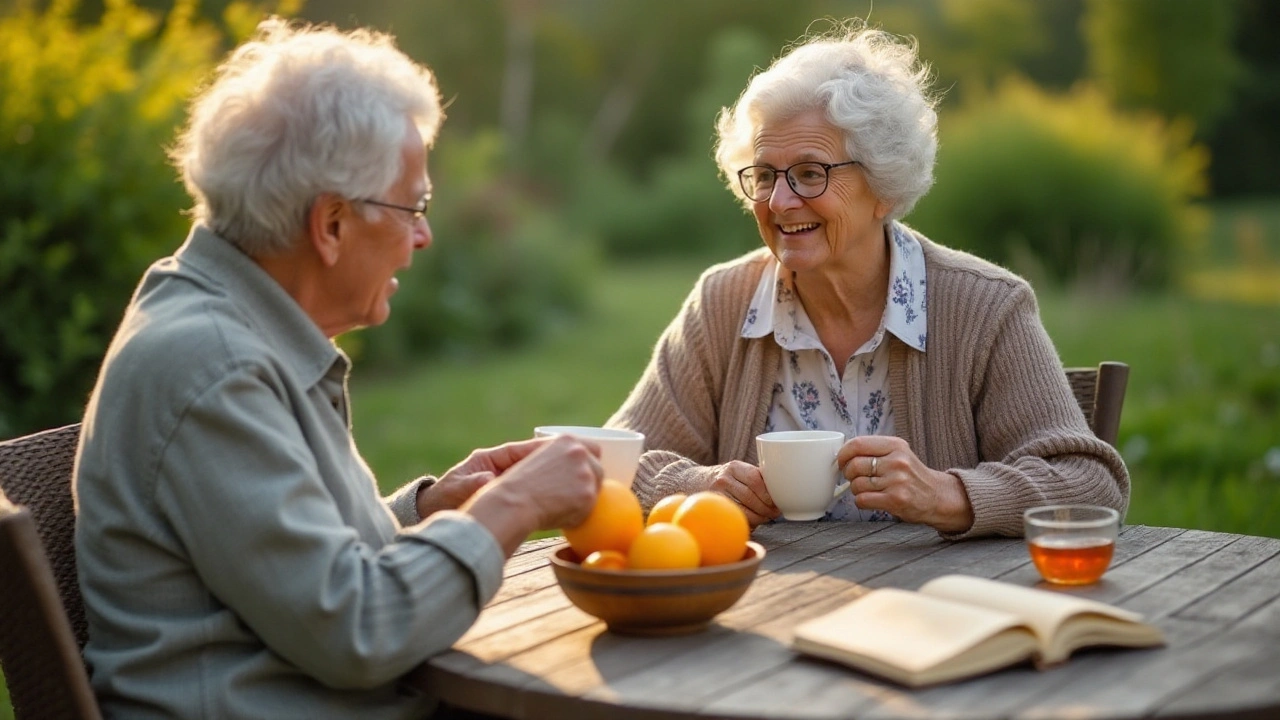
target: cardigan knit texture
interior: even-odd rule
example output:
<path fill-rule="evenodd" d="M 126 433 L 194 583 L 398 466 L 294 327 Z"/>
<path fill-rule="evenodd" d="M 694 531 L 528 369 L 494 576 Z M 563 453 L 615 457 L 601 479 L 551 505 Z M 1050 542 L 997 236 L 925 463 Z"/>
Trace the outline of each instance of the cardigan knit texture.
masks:
<path fill-rule="evenodd" d="M 957 539 L 989 535 L 1021 536 L 1023 510 L 1033 506 L 1069 503 L 1104 505 L 1126 513 L 1130 489 L 1128 472 L 1118 451 L 1094 435 L 1074 398 L 1055 348 L 1040 320 L 1033 288 L 1016 274 L 969 254 L 942 246 L 909 229 L 921 243 L 927 264 L 927 351 L 917 351 L 890 334 L 889 394 L 896 413 L 896 433 L 928 467 L 958 476 L 972 506 L 974 523 L 963 533 L 941 533 L 944 538 Z M 735 459 L 758 465 L 754 437 L 763 431 L 782 352 L 774 337 L 742 338 L 744 315 L 770 255 L 764 247 L 705 271 L 658 342 L 649 363 L 634 389 L 605 425 L 644 432 L 647 444 L 633 486 L 646 510 L 666 495 L 707 490 L 718 466 Z"/>

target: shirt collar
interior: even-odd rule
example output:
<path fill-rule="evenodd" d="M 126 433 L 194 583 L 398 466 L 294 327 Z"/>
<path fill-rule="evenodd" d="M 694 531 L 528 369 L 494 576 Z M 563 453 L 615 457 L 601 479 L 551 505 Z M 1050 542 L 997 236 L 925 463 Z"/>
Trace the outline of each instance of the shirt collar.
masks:
<path fill-rule="evenodd" d="M 274 278 L 242 251 L 204 226 L 196 224 L 175 256 L 179 268 L 186 265 L 223 289 L 227 297 L 243 309 L 245 321 L 254 326 L 263 340 L 274 347 L 283 361 L 288 364 L 307 385 L 315 384 L 337 364 L 345 375 L 349 367 L 349 359 L 321 330 Z"/>
<path fill-rule="evenodd" d="M 927 334 L 926 271 L 923 251 L 918 240 L 897 221 L 889 224 L 890 285 L 882 322 L 883 327 L 911 347 L 922 352 L 926 349 Z M 789 274 L 771 255 L 751 300 L 741 330 L 742 338 L 760 338 L 775 332 L 792 339 L 796 331 L 796 313 L 791 312 L 791 305 L 796 302 Z"/>

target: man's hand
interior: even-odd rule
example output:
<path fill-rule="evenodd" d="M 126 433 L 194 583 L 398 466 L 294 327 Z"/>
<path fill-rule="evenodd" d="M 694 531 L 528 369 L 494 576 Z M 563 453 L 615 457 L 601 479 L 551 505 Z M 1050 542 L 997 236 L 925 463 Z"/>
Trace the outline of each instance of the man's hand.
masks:
<path fill-rule="evenodd" d="M 564 435 L 505 445 L 495 449 L 489 457 L 496 467 L 503 467 L 504 471 L 463 505 L 462 510 L 469 513 L 490 530 L 508 555 L 534 530 L 571 527 L 582 522 L 592 509 L 603 473 L 599 460 L 599 447 L 589 441 Z"/>
<path fill-rule="evenodd" d="M 458 509 L 485 485 L 546 443 L 545 438 L 507 443 L 493 448 L 474 449 L 466 459 L 449 470 L 434 484 L 419 491 L 416 499 L 419 517 L 424 519 L 433 513 L 442 510 Z"/>
<path fill-rule="evenodd" d="M 429 486 L 419 489 L 416 500 L 419 517 L 425 519 L 435 512 L 457 509 L 496 476 L 488 471 L 469 473 L 451 471 Z"/>

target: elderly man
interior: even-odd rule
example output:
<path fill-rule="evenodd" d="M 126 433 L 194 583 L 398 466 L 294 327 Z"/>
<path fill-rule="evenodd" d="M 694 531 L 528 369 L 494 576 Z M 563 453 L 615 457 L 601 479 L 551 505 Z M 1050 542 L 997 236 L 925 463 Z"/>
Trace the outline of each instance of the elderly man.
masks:
<path fill-rule="evenodd" d="M 154 264 L 142 279 L 108 352 L 85 415 L 76 473 L 77 553 L 91 636 L 84 653 L 106 715 L 133 718 L 421 718 L 433 712 L 435 701 L 397 682 L 408 670 L 456 641 L 500 585 L 502 564 L 531 530 L 577 525 L 589 513 L 600 483 L 598 449 L 567 438 L 523 441 L 477 451 L 439 478 L 421 477 L 385 501 L 352 441 L 346 384 L 350 361 L 331 341 L 341 332 L 386 321 L 398 272 L 432 242 L 426 215 L 432 190 L 425 158 L 443 114 L 431 71 L 408 60 L 382 33 L 289 25 L 273 18 L 230 56 L 196 102 L 172 156 L 195 202 L 193 230 L 178 252 Z"/>

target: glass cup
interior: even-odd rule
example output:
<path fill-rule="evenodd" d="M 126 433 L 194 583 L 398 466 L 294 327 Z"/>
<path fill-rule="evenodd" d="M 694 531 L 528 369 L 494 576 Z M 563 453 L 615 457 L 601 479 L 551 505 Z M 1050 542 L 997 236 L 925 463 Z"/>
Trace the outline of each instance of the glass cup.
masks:
<path fill-rule="evenodd" d="M 1110 565 L 1119 529 L 1120 517 L 1117 511 L 1109 507 L 1085 505 L 1056 505 L 1031 508 L 1024 512 L 1024 532 L 1031 558 L 1043 578 L 1050 583 L 1070 585 L 1090 584 L 1099 580 Z"/>

